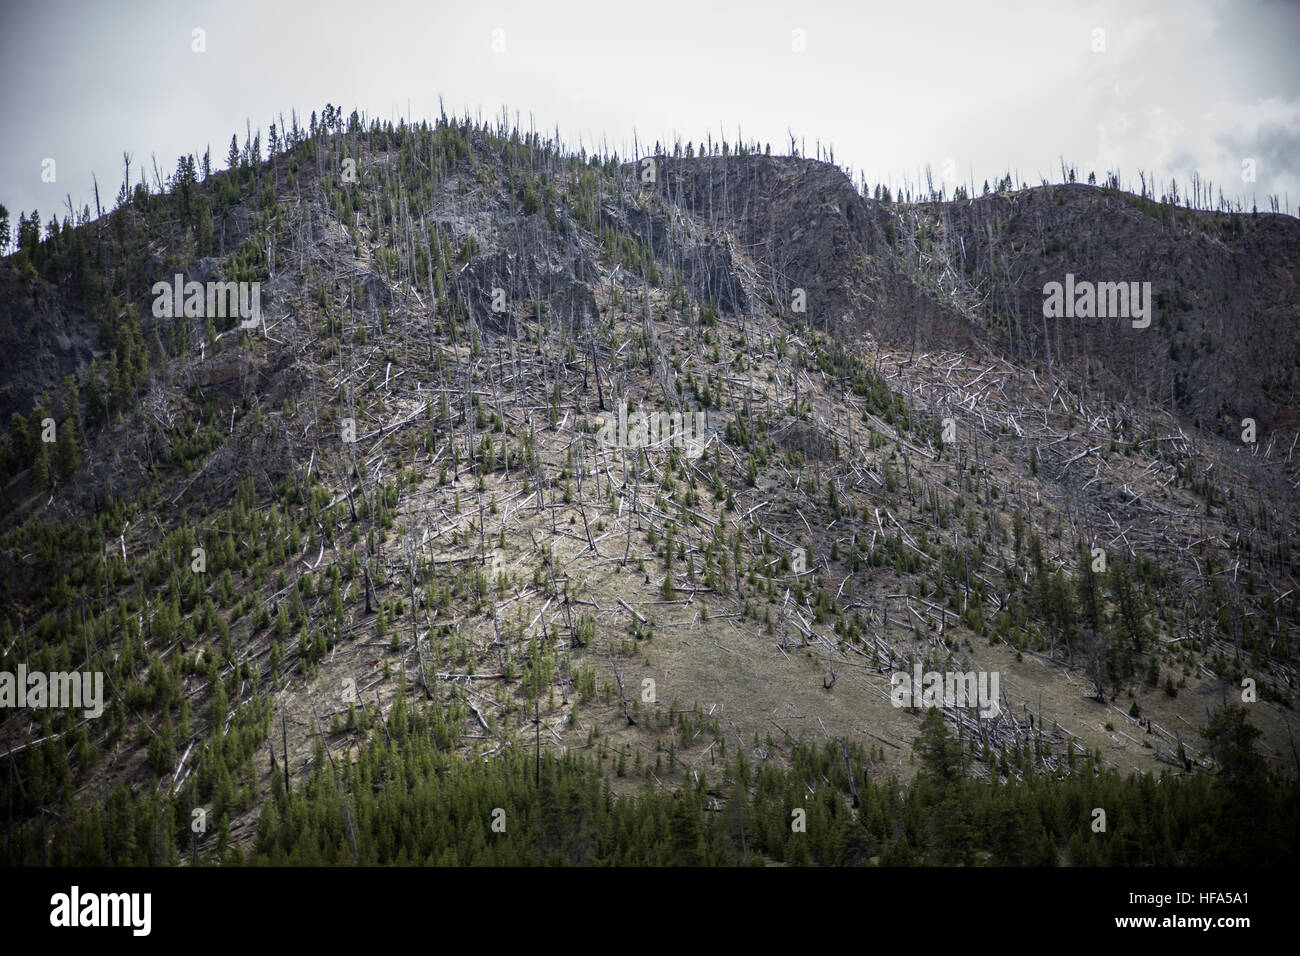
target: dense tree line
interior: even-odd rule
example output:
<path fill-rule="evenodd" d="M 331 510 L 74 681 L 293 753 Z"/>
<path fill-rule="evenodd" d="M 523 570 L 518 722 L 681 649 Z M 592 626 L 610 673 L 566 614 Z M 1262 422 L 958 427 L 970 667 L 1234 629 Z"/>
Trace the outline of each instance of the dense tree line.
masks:
<path fill-rule="evenodd" d="M 1221 710 L 1206 732 L 1222 765 L 1220 775 L 1125 776 L 1098 769 L 1093 755 L 1081 756 L 1059 775 L 1037 771 L 1029 750 L 994 755 L 963 748 L 936 711 L 929 711 L 913 747 L 919 770 L 911 785 L 874 775 L 872 754 L 856 744 L 797 744 L 787 766 L 754 757 L 762 747 L 742 748 L 717 767 L 715 779 L 701 773 L 674 792 L 654 785 L 647 767 L 642 784 L 629 790 L 611 769 L 618 757 L 601 741 L 587 752 L 547 753 L 539 763 L 520 749 L 468 761 L 452 749 L 454 714 L 398 699 L 381 732 L 375 727 L 354 761 L 326 752 L 327 737 L 318 740 L 310 770 L 295 789 L 286 789 L 280 765 L 272 766 L 272 791 L 247 849 L 228 845 L 222 835 L 190 838 L 194 796 L 237 802 L 225 762 L 208 771 L 206 789 L 172 801 L 156 788 L 132 798 L 124 788 L 113 792 L 102 809 L 75 813 L 53 833 L 32 821 L 5 840 L 7 864 L 176 864 L 189 848 L 195 862 L 228 864 L 495 865 L 903 865 L 1126 866 L 1289 865 L 1300 839 L 1300 801 L 1296 783 L 1272 777 L 1252 746 L 1257 732 L 1238 705 Z M 236 767 L 256 745 L 256 734 L 233 743 Z M 969 775 L 976 765 L 991 771 L 981 778 Z"/>

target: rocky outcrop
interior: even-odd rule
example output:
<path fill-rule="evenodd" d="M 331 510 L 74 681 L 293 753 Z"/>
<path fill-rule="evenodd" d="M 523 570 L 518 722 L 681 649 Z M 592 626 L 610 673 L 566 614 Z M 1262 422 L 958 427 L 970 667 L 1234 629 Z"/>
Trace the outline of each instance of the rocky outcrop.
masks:
<path fill-rule="evenodd" d="M 891 211 L 876 201 L 860 196 L 846 175 L 835 166 L 808 160 L 751 155 L 690 159 L 662 158 L 657 184 L 662 195 L 709 227 L 733 231 L 748 253 L 769 268 L 771 275 L 770 305 L 787 316 L 803 318 L 815 327 L 850 336 L 865 331 L 890 344 L 919 348 L 967 348 L 979 338 L 979 330 L 956 311 L 937 301 L 911 276 L 898 255 Z"/>
<path fill-rule="evenodd" d="M 945 204 L 935 224 L 958 269 L 990 292 L 989 309 L 982 317 L 1007 351 L 1046 366 L 1062 363 L 1091 370 L 1106 390 L 1118 394 L 1137 392 L 1224 434 L 1239 435 L 1241 418 L 1255 418 L 1262 433 L 1285 423 L 1300 403 L 1300 222 L 1288 216 L 1193 212 L 1086 185 L 1070 184 Z M 1067 274 L 1086 282 L 1150 282 L 1152 302 L 1150 325 L 1143 329 L 1116 317 L 1043 317 L 1044 285 L 1064 281 Z"/>

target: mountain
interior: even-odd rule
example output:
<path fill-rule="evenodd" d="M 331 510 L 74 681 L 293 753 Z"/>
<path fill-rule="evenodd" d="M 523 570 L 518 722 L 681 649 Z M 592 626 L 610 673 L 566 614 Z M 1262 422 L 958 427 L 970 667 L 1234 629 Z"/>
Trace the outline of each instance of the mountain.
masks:
<path fill-rule="evenodd" d="M 1285 858 L 1296 837 L 1289 713 L 1294 704 L 1300 613 L 1295 564 L 1299 222 L 1287 216 L 1205 211 L 1082 183 L 903 201 L 861 188 L 831 164 L 732 146 L 712 155 L 587 156 L 530 133 L 454 119 L 392 127 L 327 108 L 321 122 L 204 175 L 184 156 L 166 193 L 138 185 L 112 213 L 33 232 L 0 265 L 0 398 L 5 416 L 1 671 L 104 672 L 108 682 L 102 717 L 69 708 L 5 710 L 0 743 L 15 771 L 9 862 L 538 862 L 1213 862 Z M 1069 282 L 1150 284 L 1150 320 L 1044 315 L 1049 286 Z M 1156 829 L 1118 821 L 1111 842 L 1058 808 L 1156 800 L 1146 786 L 1163 772 L 1189 795 Z M 981 690 L 971 707 L 921 696 L 932 672 Z M 1005 808 L 1055 799 L 1056 822 L 1005 831 Z M 529 843 L 488 844 L 495 809 L 529 819 Z M 1254 807 L 1195 852 L 1172 835 Z M 473 835 L 407 831 L 404 821 L 465 820 Z M 902 824 L 913 803 L 929 821 L 918 835 Z M 807 830 L 790 830 L 791 807 L 808 812 Z M 636 819 L 657 831 L 640 847 Z"/>

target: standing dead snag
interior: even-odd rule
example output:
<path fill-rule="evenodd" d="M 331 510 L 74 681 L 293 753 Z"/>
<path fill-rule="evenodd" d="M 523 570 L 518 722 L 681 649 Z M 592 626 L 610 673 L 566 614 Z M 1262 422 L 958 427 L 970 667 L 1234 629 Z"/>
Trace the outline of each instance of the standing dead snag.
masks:
<path fill-rule="evenodd" d="M 534 702 L 535 708 L 535 712 L 533 722 L 535 729 L 535 784 L 540 787 L 540 708 L 539 699 L 535 698 Z"/>
<path fill-rule="evenodd" d="M 826 662 L 829 673 L 823 677 L 823 688 L 827 690 L 832 689 L 837 678 L 834 670 L 833 651 L 831 644 L 827 641 L 827 651 Z"/>
<path fill-rule="evenodd" d="M 362 570 L 364 582 L 365 614 L 368 616 L 373 613 L 371 597 L 374 592 L 369 573 L 368 562 L 367 558 L 367 565 L 363 565 Z M 375 595 L 375 603 L 378 603 L 377 593 Z"/>
<path fill-rule="evenodd" d="M 411 606 L 410 611 L 411 619 L 412 641 L 416 651 L 419 670 L 419 680 L 426 693 L 433 697 L 427 682 L 422 652 L 417 630 L 417 610 L 415 584 L 417 573 L 417 566 L 414 547 L 408 551 L 408 558 L 410 573 L 410 594 Z"/>
<path fill-rule="evenodd" d="M 624 716 L 629 726 L 636 726 L 637 724 L 630 712 L 625 695 L 624 686 L 619 670 L 614 660 L 611 646 L 607 645 L 607 651 L 612 669 L 617 683 Z"/>
<path fill-rule="evenodd" d="M 840 741 L 845 762 L 848 781 L 852 798 L 852 805 L 855 809 L 859 807 L 859 795 L 853 771 L 847 746 L 846 737 L 841 736 Z"/>
<path fill-rule="evenodd" d="M 290 778 L 289 757 L 287 749 L 287 731 L 284 713 L 285 711 L 281 710 L 282 738 L 282 749 L 284 757 L 284 770 L 286 794 L 289 794 L 291 782 Z"/>

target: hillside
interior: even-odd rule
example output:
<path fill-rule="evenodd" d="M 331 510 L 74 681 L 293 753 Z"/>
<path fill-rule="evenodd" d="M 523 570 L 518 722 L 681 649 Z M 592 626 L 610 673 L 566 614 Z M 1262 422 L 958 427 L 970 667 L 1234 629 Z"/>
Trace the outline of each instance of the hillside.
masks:
<path fill-rule="evenodd" d="M 1248 839 L 1251 853 L 1283 853 L 1296 825 L 1282 792 L 1298 769 L 1290 726 L 1300 649 L 1296 556 L 1300 223 L 1286 216 L 1207 213 L 1075 183 L 938 203 L 869 199 L 834 165 L 746 150 L 711 156 L 589 157 L 527 133 L 454 119 L 415 126 L 362 123 L 330 109 L 264 159 L 256 143 L 204 178 L 183 158 L 167 193 L 140 188 L 103 218 L 60 228 L 0 263 L 0 399 L 6 418 L 0 596 L 0 669 L 104 670 L 109 688 L 102 719 L 71 710 L 4 711 L 0 745 L 11 768 L 9 862 L 264 860 L 293 863 L 291 825 L 364 862 L 367 815 L 425 798 L 418 782 L 477 774 L 520 801 L 539 753 L 571 793 L 693 794 L 704 817 L 754 801 L 750 820 L 791 818 L 789 800 L 816 790 L 812 857 L 971 863 L 941 833 L 905 833 L 893 782 L 972 779 L 1023 794 L 1037 778 L 1132 796 L 1166 773 L 1206 801 L 1249 732 L 1228 743 L 1214 715 L 1253 681 L 1248 722 L 1261 731 L 1247 796 L 1277 816 Z M 1068 273 L 1094 281 L 1149 280 L 1155 292 L 1149 328 L 1103 319 L 1043 319 L 1044 286 Z M 894 706 L 891 674 L 915 669 L 998 674 L 998 713 Z M 261 322 L 204 314 L 158 317 L 156 285 L 259 282 Z M 1035 850 L 993 861 L 1130 862 L 1137 849 L 1089 847 L 1086 812 L 1025 838 Z M 700 443 L 607 440 L 621 414 L 701 415 Z M 879 800 L 871 841 L 845 851 L 836 815 Z M 416 838 L 397 838 L 375 823 L 374 860 L 439 858 Z M 799 859 L 780 834 L 758 837 L 740 824 L 741 858 Z M 543 844 L 572 863 L 603 859 L 594 837 Z M 102 833 L 126 806 L 141 836 L 127 849 Z M 187 823 L 199 807 L 216 838 L 191 839 Z M 645 812 L 687 833 L 670 801 Z M 781 788 L 738 764 L 783 772 Z M 1242 442 L 1241 418 L 1255 419 L 1256 442 Z"/>

